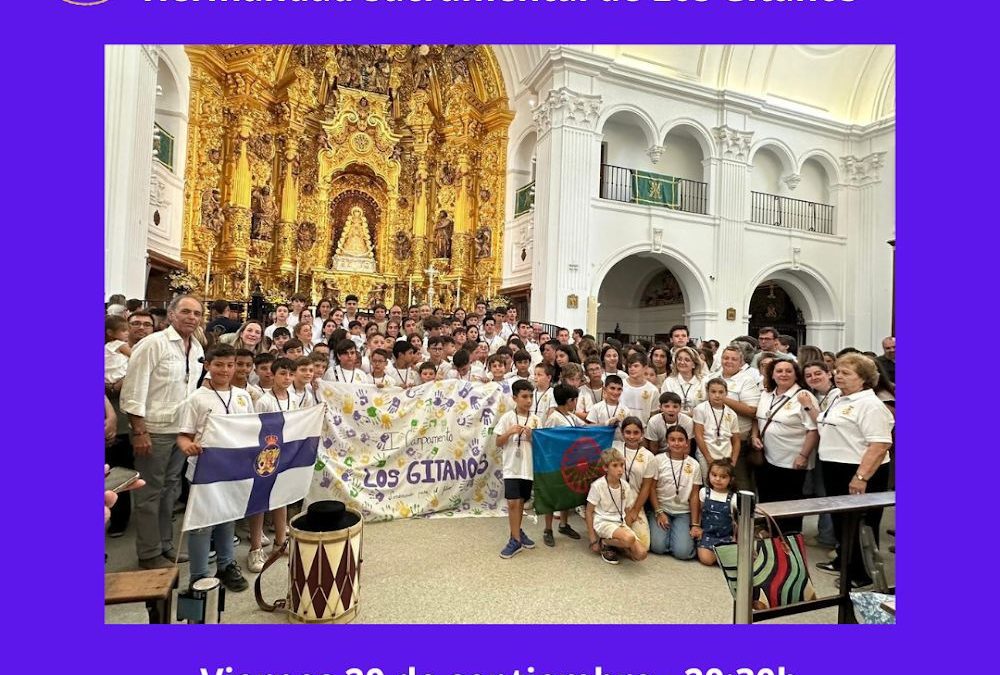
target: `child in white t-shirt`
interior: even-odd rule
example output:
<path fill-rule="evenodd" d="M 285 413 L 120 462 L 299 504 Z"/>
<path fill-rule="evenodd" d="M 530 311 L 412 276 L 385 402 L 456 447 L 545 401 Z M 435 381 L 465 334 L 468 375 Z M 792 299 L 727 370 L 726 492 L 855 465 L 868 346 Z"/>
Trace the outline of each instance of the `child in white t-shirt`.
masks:
<path fill-rule="evenodd" d="M 603 390 L 604 400 L 592 407 L 587 417 L 587 422 L 594 424 L 612 426 L 616 428 L 614 440 L 623 441 L 620 426 L 621 422 L 628 416 L 638 416 L 621 402 L 621 396 L 623 388 L 622 379 L 616 375 L 607 375 Z"/>
<path fill-rule="evenodd" d="M 729 459 L 735 467 L 739 455 L 740 443 L 738 419 L 736 413 L 722 402 L 728 395 L 728 386 L 723 378 L 714 378 L 705 385 L 709 399 L 696 406 L 693 415 L 695 437 L 699 455 L 698 459 L 703 475 L 707 475 L 710 463 L 717 459 Z"/>
<path fill-rule="evenodd" d="M 716 563 L 717 557 L 713 548 L 716 544 L 734 542 L 734 515 L 736 506 L 734 484 L 734 467 L 727 459 L 713 461 L 709 470 L 708 484 L 698 491 L 699 500 L 702 506 L 701 515 L 701 527 L 692 527 L 695 537 L 699 539 L 697 553 L 699 561 L 703 564 L 711 566 Z"/>
<path fill-rule="evenodd" d="M 504 490 L 508 505 L 509 541 L 499 554 L 501 558 L 508 559 L 525 549 L 533 549 L 535 544 L 522 530 L 524 504 L 531 496 L 533 480 L 533 459 L 531 441 L 532 430 L 540 426 L 539 418 L 531 413 L 533 385 L 525 380 L 519 380 L 511 386 L 515 407 L 501 416 L 493 430 L 496 435 L 496 445 L 502 455 Z"/>
<path fill-rule="evenodd" d="M 588 414 L 592 408 L 603 400 L 604 374 L 603 368 L 600 361 L 597 357 L 591 357 L 586 360 L 584 367 L 585 375 L 587 379 L 586 383 L 579 387 L 580 391 L 580 395 L 578 401 L 578 411 L 583 413 Z"/>
<path fill-rule="evenodd" d="M 192 392 L 179 407 L 177 447 L 188 457 L 187 478 L 193 480 L 198 457 L 202 452 L 201 440 L 209 414 L 221 415 L 253 413 L 253 404 L 248 391 L 230 386 L 235 369 L 236 353 L 232 345 L 220 344 L 208 350 L 204 361 L 211 379 L 205 379 L 205 385 Z M 235 522 L 231 522 L 197 529 L 189 532 L 190 584 L 209 575 L 209 552 L 213 536 L 217 553 L 217 576 L 228 590 L 236 592 L 245 590 L 249 587 L 236 561 L 233 543 Z"/>
<path fill-rule="evenodd" d="M 546 428 L 584 426 L 583 422 L 576 417 L 575 412 L 578 390 L 574 387 L 564 384 L 560 384 L 552 389 L 553 402 L 557 405 L 542 425 Z M 582 537 L 568 524 L 570 510 L 563 510 L 560 514 L 561 524 L 557 530 L 562 534 L 576 540 Z M 553 533 L 553 513 L 544 513 L 545 525 L 542 542 L 551 547 L 556 545 Z M 545 364 L 539 364 L 539 369 Z"/>
<path fill-rule="evenodd" d="M 555 374 L 553 367 L 543 362 L 536 365 L 534 369 L 534 379 L 535 391 L 533 392 L 532 413 L 539 417 L 540 420 L 544 421 L 552 410 L 556 407 L 551 386 L 553 378 Z"/>
<path fill-rule="evenodd" d="M 666 439 L 668 429 L 674 425 L 683 427 L 690 438 L 693 438 L 693 420 L 687 415 L 681 412 L 681 399 L 675 392 L 665 392 L 659 395 L 660 413 L 652 417 L 646 427 L 645 436 L 647 447 L 654 455 L 666 451 L 667 447 Z"/>
<path fill-rule="evenodd" d="M 627 358 L 627 368 L 628 376 L 623 383 L 622 403 L 628 408 L 636 412 L 638 417 L 644 422 L 648 421 L 655 413 L 658 407 L 659 389 L 645 379 L 644 370 L 647 364 L 646 355 L 639 353 L 635 353 Z"/>
<path fill-rule="evenodd" d="M 668 452 L 655 456 L 657 468 L 656 487 L 650 494 L 650 508 L 647 514 L 650 518 L 650 552 L 662 554 L 672 554 L 676 559 L 687 560 L 695 557 L 694 531 L 696 527 L 700 527 L 701 506 L 697 493 L 702 484 L 702 475 L 698 462 L 689 456 L 690 441 L 683 427 L 676 426 L 669 429 L 667 440 Z"/>
<path fill-rule="evenodd" d="M 649 526 L 644 507 L 649 499 L 649 495 L 655 487 L 656 465 L 653 454 L 643 446 L 643 427 L 640 418 L 628 417 L 622 422 L 621 429 L 624 440 L 621 442 L 615 441 L 612 446 L 621 450 L 625 461 L 625 472 L 624 476 L 637 496 L 634 504 L 626 514 L 626 524 L 630 526 L 644 546 L 648 549 L 650 537 Z"/>
<path fill-rule="evenodd" d="M 619 558 L 616 549 L 622 550 L 634 560 L 640 561 L 646 558 L 648 550 L 627 522 L 627 514 L 634 505 L 637 495 L 625 477 L 625 458 L 619 450 L 612 448 L 602 452 L 602 463 L 605 468 L 605 475 L 595 480 L 590 487 L 587 499 L 587 524 L 591 549 L 595 553 L 599 553 L 604 561 L 610 564 L 618 564 Z"/>
<path fill-rule="evenodd" d="M 105 324 L 105 380 L 106 384 L 112 385 L 122 380 L 126 373 L 131 350 L 127 343 L 128 337 L 128 327 L 127 320 L 120 316 L 107 316 Z"/>

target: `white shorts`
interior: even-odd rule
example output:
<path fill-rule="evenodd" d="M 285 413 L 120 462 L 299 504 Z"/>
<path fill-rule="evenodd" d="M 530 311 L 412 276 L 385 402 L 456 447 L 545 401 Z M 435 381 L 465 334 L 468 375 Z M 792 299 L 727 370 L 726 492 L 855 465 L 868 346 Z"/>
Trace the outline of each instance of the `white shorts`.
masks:
<path fill-rule="evenodd" d="M 628 528 L 628 526 L 616 520 L 596 520 L 595 518 L 594 529 L 598 536 L 603 539 L 609 539 L 613 538 L 614 534 L 618 529 L 623 527 Z"/>

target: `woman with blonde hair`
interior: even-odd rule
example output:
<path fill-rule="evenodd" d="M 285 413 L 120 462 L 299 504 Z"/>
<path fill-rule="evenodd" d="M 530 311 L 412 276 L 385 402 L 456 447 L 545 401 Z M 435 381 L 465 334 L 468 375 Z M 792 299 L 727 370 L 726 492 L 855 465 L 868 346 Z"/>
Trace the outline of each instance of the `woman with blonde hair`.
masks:
<path fill-rule="evenodd" d="M 253 352 L 254 356 L 269 350 L 269 341 L 264 335 L 264 329 L 261 323 L 256 320 L 248 320 L 238 329 L 232 344 L 235 349 L 246 349 Z"/>
<path fill-rule="evenodd" d="M 664 381 L 661 392 L 673 392 L 681 398 L 681 411 L 689 416 L 697 405 L 706 400 L 705 379 L 707 375 L 702 361 L 697 351 L 689 347 L 681 347 L 674 351 L 670 374 Z"/>
<path fill-rule="evenodd" d="M 820 438 L 818 450 L 827 496 L 856 495 L 887 490 L 889 476 L 889 448 L 892 443 L 893 416 L 874 391 L 878 381 L 878 371 L 874 360 L 857 353 L 848 353 L 837 359 L 834 380 L 840 394 L 818 418 Z M 849 581 L 855 587 L 871 583 L 864 566 L 856 537 L 850 554 Z M 865 511 L 864 522 L 871 527 L 877 543 L 882 509 Z M 843 514 L 833 513 L 832 517 L 836 538 L 840 543 L 845 522 Z M 817 564 L 819 568 L 829 572 L 840 572 L 840 550 L 835 560 Z"/>

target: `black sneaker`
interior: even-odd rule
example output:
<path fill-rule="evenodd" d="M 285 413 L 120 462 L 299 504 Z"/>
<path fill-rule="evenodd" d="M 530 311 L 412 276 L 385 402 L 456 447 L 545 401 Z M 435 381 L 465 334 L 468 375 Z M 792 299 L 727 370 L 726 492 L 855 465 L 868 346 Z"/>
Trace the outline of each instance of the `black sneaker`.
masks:
<path fill-rule="evenodd" d="M 545 529 L 543 533 L 543 542 L 546 546 L 553 547 L 555 546 L 555 540 L 552 529 Z"/>
<path fill-rule="evenodd" d="M 581 535 L 577 532 L 568 524 L 560 524 L 558 531 L 562 534 L 571 538 L 572 539 L 577 540 L 581 539 Z"/>
<path fill-rule="evenodd" d="M 619 557 L 617 552 L 613 548 L 606 546 L 602 546 L 601 553 L 601 557 L 604 562 L 615 565 L 619 564 Z"/>
<path fill-rule="evenodd" d="M 816 564 L 817 568 L 825 572 L 833 574 L 840 574 L 840 562 L 838 558 L 833 560 L 820 562 Z"/>
<path fill-rule="evenodd" d="M 241 569 L 237 562 L 234 561 L 227 567 L 215 575 L 229 591 L 236 592 L 244 591 L 250 586 L 241 573 Z"/>

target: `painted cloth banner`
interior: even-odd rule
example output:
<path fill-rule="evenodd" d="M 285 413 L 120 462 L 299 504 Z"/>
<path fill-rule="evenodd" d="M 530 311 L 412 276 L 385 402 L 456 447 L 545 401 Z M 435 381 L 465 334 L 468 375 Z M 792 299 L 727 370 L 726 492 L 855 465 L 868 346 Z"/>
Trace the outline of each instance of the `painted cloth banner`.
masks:
<path fill-rule="evenodd" d="M 661 206 L 672 208 L 677 208 L 679 204 L 677 185 L 677 179 L 671 176 L 636 170 L 633 174 L 633 201 L 638 204 Z"/>
<path fill-rule="evenodd" d="M 291 411 L 254 414 L 209 415 L 205 429 L 199 441 L 203 448 L 202 454 L 197 457 L 182 527 L 186 531 L 233 521 L 293 503 L 305 497 L 310 487 L 324 417 L 323 406 Z"/>
<path fill-rule="evenodd" d="M 444 380 L 404 389 L 331 382 L 324 390 L 328 409 L 308 501 L 337 499 L 362 513 L 366 521 L 429 516 L 476 516 L 505 514 L 506 503 L 503 498 L 502 465 L 492 431 L 501 414 L 512 407 L 508 382 L 481 384 L 458 380 Z"/>
<path fill-rule="evenodd" d="M 532 441 L 534 484 L 534 509 L 536 513 L 545 514 L 577 507 L 585 504 L 590 484 L 604 473 L 599 461 L 602 451 L 612 446 L 615 428 L 608 426 L 589 426 L 585 427 L 559 427 L 532 430 Z"/>

